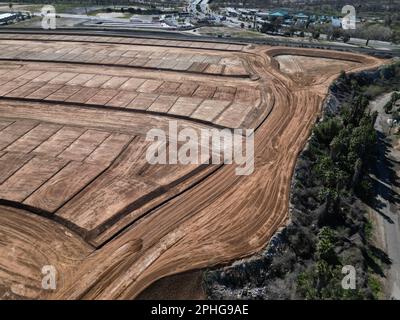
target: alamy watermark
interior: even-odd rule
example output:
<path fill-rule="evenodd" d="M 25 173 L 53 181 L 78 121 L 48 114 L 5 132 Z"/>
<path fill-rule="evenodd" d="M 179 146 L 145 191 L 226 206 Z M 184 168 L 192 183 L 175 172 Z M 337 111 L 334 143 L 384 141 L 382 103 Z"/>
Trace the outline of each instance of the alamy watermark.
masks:
<path fill-rule="evenodd" d="M 56 280 L 56 274 L 57 276 L 56 268 L 52 265 L 46 265 L 42 267 L 41 272 L 43 276 L 42 278 L 41 285 L 44 290 L 56 290 L 57 285 Z"/>
<path fill-rule="evenodd" d="M 146 160 L 151 164 L 181 164 L 185 165 L 192 164 L 236 164 L 235 173 L 238 175 L 250 175 L 254 170 L 254 129 L 203 129 L 197 130 L 188 127 L 179 129 L 177 121 L 169 121 L 168 132 L 161 129 L 152 129 L 147 132 L 146 141 L 150 141 L 151 143 L 146 152 Z"/>
<path fill-rule="evenodd" d="M 56 29 L 56 10 L 54 6 L 50 5 L 46 5 L 42 7 L 41 12 L 42 19 L 41 24 L 42 28 L 47 30 L 50 29 Z"/>
<path fill-rule="evenodd" d="M 344 267 L 343 265 L 341 272 L 345 275 L 341 282 L 341 285 L 344 290 L 355 290 L 356 288 L 356 271 L 354 266 L 349 265 L 345 265 Z"/>
<path fill-rule="evenodd" d="M 346 14 L 345 15 L 342 19 L 341 23 L 344 30 L 352 30 L 356 29 L 356 10 L 354 6 L 350 5 L 347 5 L 342 8 L 342 14 Z"/>

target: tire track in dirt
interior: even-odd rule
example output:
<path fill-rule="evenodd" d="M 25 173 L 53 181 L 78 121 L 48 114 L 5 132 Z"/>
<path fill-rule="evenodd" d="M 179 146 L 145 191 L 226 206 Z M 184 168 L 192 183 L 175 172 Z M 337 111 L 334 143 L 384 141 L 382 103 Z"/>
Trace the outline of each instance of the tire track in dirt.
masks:
<path fill-rule="evenodd" d="M 157 280 L 166 276 L 194 269 L 215 266 L 256 253 L 266 245 L 273 234 L 288 221 L 288 208 L 291 179 L 297 157 L 307 141 L 311 129 L 319 115 L 322 102 L 326 95 L 328 86 L 341 70 L 337 68 L 321 69 L 319 73 L 312 72 L 314 65 L 297 64 L 308 77 L 294 78 L 279 70 L 279 63 L 274 57 L 279 55 L 306 56 L 314 57 L 313 64 L 320 57 L 343 61 L 343 68 L 349 71 L 357 71 L 375 67 L 382 64 L 382 60 L 355 54 L 318 50 L 271 48 L 264 46 L 253 46 L 240 53 L 252 75 L 252 80 L 261 92 L 260 98 L 244 96 L 246 102 L 259 99 L 260 103 L 247 116 L 243 123 L 252 124 L 256 127 L 255 138 L 255 172 L 248 176 L 236 176 L 234 165 L 225 165 L 209 174 L 204 179 L 190 178 L 195 185 L 136 219 L 129 222 L 121 232 L 111 226 L 111 233 L 98 249 L 89 248 L 71 264 L 62 269 L 62 282 L 56 293 L 36 292 L 34 298 L 69 299 L 131 299 Z M 116 122 L 104 122 L 102 118 L 90 121 L 89 116 L 96 112 L 109 119 L 121 114 L 121 121 L 118 125 L 119 130 L 133 126 L 122 116 L 128 114 L 119 110 L 87 109 L 77 107 L 76 120 L 89 125 L 116 127 Z M 31 117 L 52 117 L 53 112 L 58 118 L 63 111 L 67 115 L 73 108 L 60 105 L 55 107 L 48 105 L 14 106 L 17 102 L 7 101 L 9 106 L 1 106 L 9 115 L 16 114 L 20 117 L 30 110 L 34 113 Z M 159 121 L 160 116 L 137 114 L 136 125 L 132 130 L 139 132 L 167 121 Z M 57 253 L 58 259 L 62 260 L 62 254 Z M 140 123 L 140 118 L 148 123 Z M 48 238 L 57 238 L 48 234 Z M 41 218 L 36 223 L 41 224 Z"/>
<path fill-rule="evenodd" d="M 166 204 L 130 228 L 103 248 L 103 253 L 99 252 L 97 259 L 122 245 L 127 239 L 140 238 L 143 246 L 134 263 L 126 262 L 123 271 L 112 270 L 100 279 L 92 279 L 94 284 L 90 290 L 70 287 L 58 293 L 57 298 L 113 299 L 113 298 L 126 299 L 133 298 L 149 285 L 162 277 L 193 269 L 214 266 L 256 253 L 264 247 L 276 230 L 287 222 L 290 185 L 292 174 L 297 156 L 306 142 L 312 127 L 320 113 L 320 107 L 332 80 L 339 74 L 340 70 L 325 78 L 323 82 L 314 87 L 307 84 L 298 84 L 275 68 L 265 64 L 265 57 L 260 56 L 258 62 L 264 64 L 264 68 L 258 70 L 262 85 L 267 86 L 274 98 L 273 110 L 257 130 L 255 138 L 255 173 L 246 177 L 234 175 L 233 166 L 226 166 L 178 198 Z M 351 58 L 364 63 L 352 71 L 376 67 L 381 64 L 382 60 L 352 54 Z M 329 53 L 328 57 L 341 57 L 342 53 Z M 312 52 L 312 56 L 319 55 L 324 57 L 326 52 Z M 300 54 L 304 55 L 308 50 L 301 50 Z M 291 49 L 292 54 L 296 54 L 296 50 Z"/>

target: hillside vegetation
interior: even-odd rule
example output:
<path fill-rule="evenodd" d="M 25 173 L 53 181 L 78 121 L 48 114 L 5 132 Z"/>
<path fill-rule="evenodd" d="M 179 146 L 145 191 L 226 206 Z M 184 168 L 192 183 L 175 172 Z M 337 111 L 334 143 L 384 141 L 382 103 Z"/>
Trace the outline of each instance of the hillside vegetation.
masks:
<path fill-rule="evenodd" d="M 366 215 L 365 205 L 375 206 L 374 186 L 369 174 L 375 161 L 377 136 L 374 126 L 376 115 L 368 110 L 369 101 L 382 93 L 399 87 L 400 71 L 400 62 L 373 72 L 365 72 L 347 75 L 344 71 L 330 89 L 331 93 L 325 107 L 323 119 L 315 126 L 307 147 L 299 157 L 293 181 L 291 201 L 292 211 L 292 221 L 272 242 L 269 248 L 257 256 L 222 269 L 205 272 L 205 286 L 210 298 L 315 299 L 378 299 L 381 292 L 378 276 L 383 276 L 386 265 L 390 262 L 386 254 L 372 244 L 371 240 L 372 226 Z M 344 276 L 341 268 L 346 265 L 354 266 L 356 273 L 356 290 L 344 290 L 340 284 Z"/>

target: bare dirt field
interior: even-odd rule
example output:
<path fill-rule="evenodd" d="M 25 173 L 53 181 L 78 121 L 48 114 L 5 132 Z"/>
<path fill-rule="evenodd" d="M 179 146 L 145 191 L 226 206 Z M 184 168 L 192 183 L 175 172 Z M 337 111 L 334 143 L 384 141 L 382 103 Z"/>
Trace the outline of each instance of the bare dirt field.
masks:
<path fill-rule="evenodd" d="M 306 142 L 330 83 L 342 70 L 355 71 L 379 66 L 384 61 L 363 55 L 327 51 L 155 39 L 90 36 L 10 34 L 0 34 L 0 236 L 0 294 L 2 298 L 71 299 L 129 299 L 137 297 L 144 289 L 161 278 L 183 272 L 221 264 L 255 253 L 265 246 L 275 231 L 287 222 L 290 181 L 296 158 Z M 149 143 L 144 138 L 152 127 L 167 130 L 170 120 L 176 121 L 179 128 L 208 129 L 255 128 L 255 171 L 249 176 L 236 176 L 234 165 L 151 165 L 144 159 Z M 57 289 L 41 290 L 42 265 L 53 265 L 57 271 Z"/>
<path fill-rule="evenodd" d="M 299 83 L 322 83 L 333 74 L 337 73 L 337 70 L 347 70 L 355 68 L 359 65 L 359 62 L 353 61 L 337 60 L 329 58 L 289 55 L 280 55 L 275 57 L 275 58 L 279 63 L 281 71 L 291 77 L 295 81 Z M 322 69 L 324 73 L 320 73 Z"/>

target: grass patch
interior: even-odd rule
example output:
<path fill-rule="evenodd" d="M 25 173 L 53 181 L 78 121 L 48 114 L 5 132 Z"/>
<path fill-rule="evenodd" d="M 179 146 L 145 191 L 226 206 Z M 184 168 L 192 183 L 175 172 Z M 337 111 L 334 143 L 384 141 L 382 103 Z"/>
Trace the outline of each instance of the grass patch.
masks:
<path fill-rule="evenodd" d="M 373 295 L 375 299 L 382 299 L 383 295 L 382 290 L 382 285 L 380 281 L 377 276 L 369 274 L 368 277 L 368 285 L 371 290 Z"/>
<path fill-rule="evenodd" d="M 364 230 L 366 239 L 369 241 L 373 240 L 372 239 L 373 233 L 373 225 L 370 219 L 367 219 L 366 223 L 365 224 L 365 228 Z"/>
<path fill-rule="evenodd" d="M 364 90 L 364 95 L 370 99 L 372 99 L 386 92 L 387 92 L 387 88 L 377 85 L 368 85 Z"/>
<path fill-rule="evenodd" d="M 81 5 L 74 3 L 76 4 L 70 3 L 57 3 L 52 5 L 55 7 L 56 13 L 66 13 L 70 10 L 74 8 L 78 7 Z"/>

